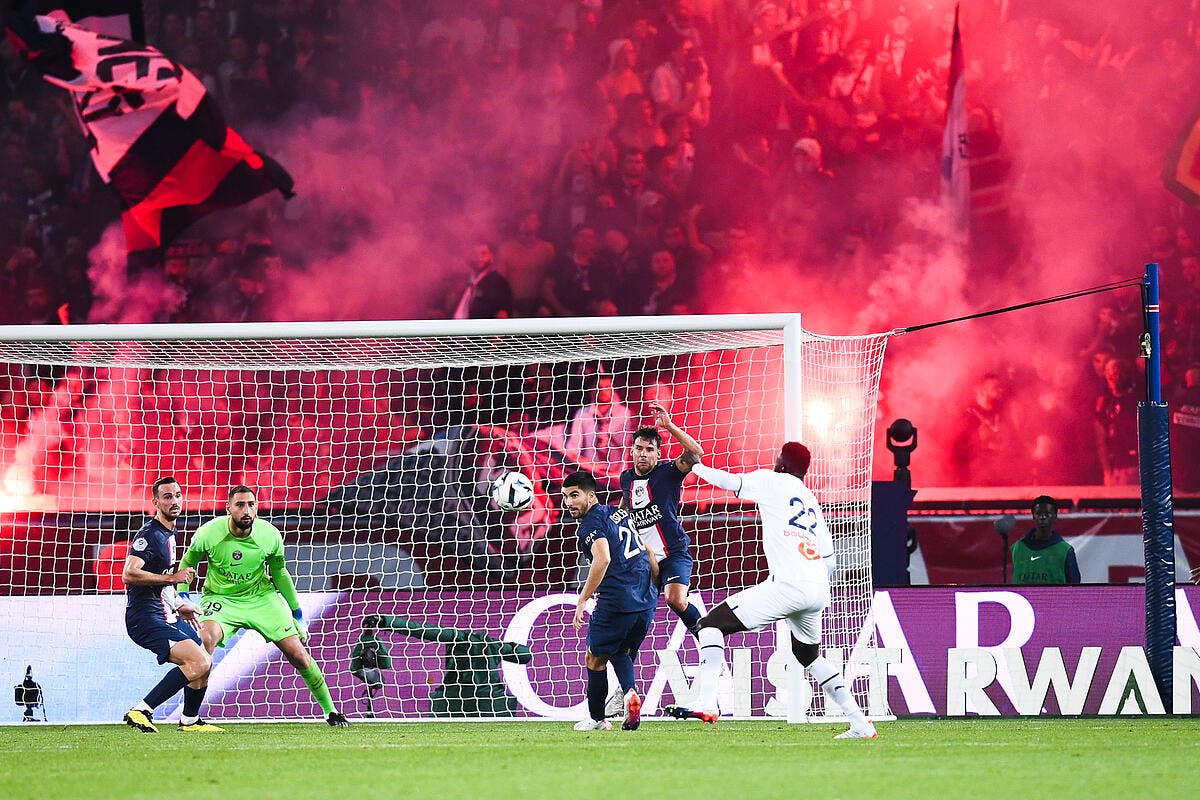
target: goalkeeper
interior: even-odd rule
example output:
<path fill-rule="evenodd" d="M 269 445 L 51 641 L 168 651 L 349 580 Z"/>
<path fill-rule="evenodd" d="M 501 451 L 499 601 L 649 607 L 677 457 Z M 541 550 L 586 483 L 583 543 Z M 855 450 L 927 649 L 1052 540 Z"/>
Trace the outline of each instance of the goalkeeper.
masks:
<path fill-rule="evenodd" d="M 363 638 L 372 635 L 374 630 L 392 630 L 429 641 L 445 644 L 445 664 L 442 684 L 430 693 L 430 714 L 437 717 L 490 717 L 513 716 L 517 706 L 517 700 L 508 694 L 500 676 L 500 661 L 527 665 L 533 658 L 529 646 L 500 640 L 479 632 L 421 624 L 400 617 L 383 615 L 369 615 L 363 619 Z"/>
<path fill-rule="evenodd" d="M 331 726 L 348 728 L 349 722 L 335 708 L 322 671 L 303 646 L 308 634 L 293 581 L 285 566 L 282 534 L 272 524 L 258 518 L 255 492 L 247 486 L 239 485 L 229 489 L 228 516 L 221 516 L 199 527 L 181 562 L 181 570 L 208 561 L 201 606 L 201 639 L 210 653 L 242 628 L 257 630 L 267 641 L 274 643 L 298 672 L 316 699 Z"/>

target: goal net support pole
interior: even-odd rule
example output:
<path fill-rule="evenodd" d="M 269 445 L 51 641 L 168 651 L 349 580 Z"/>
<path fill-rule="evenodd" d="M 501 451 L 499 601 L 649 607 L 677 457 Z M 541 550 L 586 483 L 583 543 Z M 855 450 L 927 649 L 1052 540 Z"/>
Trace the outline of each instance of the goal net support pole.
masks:
<path fill-rule="evenodd" d="M 1161 397 L 1159 264 L 1150 262 L 1146 267 L 1143 285 L 1145 326 L 1142 354 L 1146 361 L 1147 400 L 1138 406 L 1139 461 L 1144 538 L 1146 623 L 1145 640 L 1146 656 L 1165 710 L 1171 714 L 1173 705 L 1173 653 L 1176 637 L 1175 576 L 1173 508 L 1168 407 Z"/>

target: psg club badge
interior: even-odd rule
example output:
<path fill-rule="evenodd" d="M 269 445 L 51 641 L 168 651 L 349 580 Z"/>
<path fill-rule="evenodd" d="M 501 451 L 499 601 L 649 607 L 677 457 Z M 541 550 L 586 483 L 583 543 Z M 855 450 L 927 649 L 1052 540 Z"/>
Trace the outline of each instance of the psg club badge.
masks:
<path fill-rule="evenodd" d="M 237 561 L 241 559 L 243 555 L 241 551 L 235 551 L 231 554 L 234 561 Z"/>
<path fill-rule="evenodd" d="M 635 481 L 632 486 L 632 505 L 636 508 L 640 508 L 646 505 L 649 500 L 648 489 L 648 485 L 647 481 Z"/>

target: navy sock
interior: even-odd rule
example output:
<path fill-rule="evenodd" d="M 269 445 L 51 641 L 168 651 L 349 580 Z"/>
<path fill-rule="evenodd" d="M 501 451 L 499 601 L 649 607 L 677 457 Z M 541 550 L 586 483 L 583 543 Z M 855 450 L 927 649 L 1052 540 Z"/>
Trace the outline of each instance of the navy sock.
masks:
<path fill-rule="evenodd" d="M 604 711 L 608 690 L 608 679 L 606 669 L 596 670 L 587 669 L 587 698 L 590 717 L 594 720 L 604 720 Z"/>
<path fill-rule="evenodd" d="M 144 698 L 144 702 L 152 708 L 156 708 L 164 702 L 172 697 L 188 684 L 188 679 L 177 665 L 166 674 L 163 678 Z"/>
<path fill-rule="evenodd" d="M 631 656 L 627 653 L 621 653 L 612 657 L 610 661 L 613 667 L 620 686 L 623 693 L 635 687 L 635 678 L 633 662 Z"/>
<path fill-rule="evenodd" d="M 694 633 L 698 632 L 698 623 L 702 615 L 698 608 L 693 604 L 689 603 L 686 609 L 678 615 L 688 629 Z"/>
<path fill-rule="evenodd" d="M 189 686 L 185 686 L 184 690 L 183 716 L 191 717 L 195 717 L 199 716 L 200 707 L 204 698 L 207 687 L 197 689 Z"/>

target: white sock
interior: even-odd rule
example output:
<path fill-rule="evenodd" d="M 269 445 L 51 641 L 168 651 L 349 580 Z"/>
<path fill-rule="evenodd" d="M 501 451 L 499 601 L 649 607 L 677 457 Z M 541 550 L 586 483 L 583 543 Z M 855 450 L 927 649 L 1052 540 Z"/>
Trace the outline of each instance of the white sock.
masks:
<path fill-rule="evenodd" d="M 724 645 L 724 636 L 719 629 L 707 627 L 701 629 L 698 636 L 700 648 L 700 663 L 696 683 L 694 707 L 703 711 L 716 711 L 719 679 L 726 667 Z"/>
<path fill-rule="evenodd" d="M 853 729 L 860 730 L 867 726 L 867 721 L 846 685 L 842 675 L 823 657 L 817 657 L 806 669 L 817 681 L 827 698 L 836 704 L 850 721 Z"/>
<path fill-rule="evenodd" d="M 153 708 L 147 704 L 143 699 L 134 706 L 134 710 L 139 710 L 145 712 L 152 712 Z"/>
<path fill-rule="evenodd" d="M 199 720 L 199 716 L 190 717 L 183 714 L 180 719 L 181 724 L 186 726 L 195 724 Z"/>

